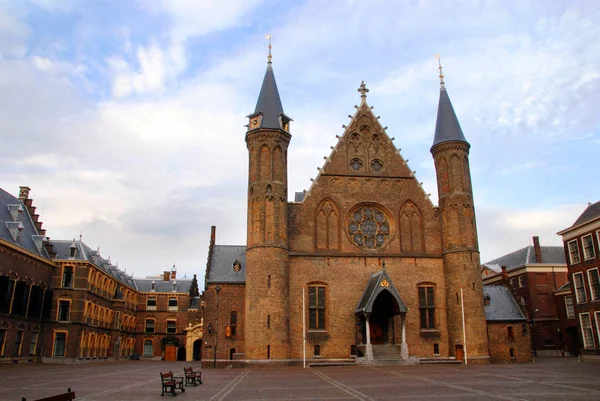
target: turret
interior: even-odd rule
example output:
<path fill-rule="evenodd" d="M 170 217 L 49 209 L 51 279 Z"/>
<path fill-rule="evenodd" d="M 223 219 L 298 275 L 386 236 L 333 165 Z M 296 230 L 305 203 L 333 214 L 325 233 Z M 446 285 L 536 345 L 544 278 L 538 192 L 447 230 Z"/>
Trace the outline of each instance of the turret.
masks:
<path fill-rule="evenodd" d="M 463 133 L 446 89 L 440 63 L 440 94 L 434 140 L 431 150 L 436 167 L 443 245 L 443 253 L 448 311 L 448 332 L 451 352 L 461 353 L 456 349 L 462 347 L 470 362 L 487 362 L 488 349 L 483 302 L 483 287 L 479 269 L 480 264 L 470 171 L 468 158 L 470 146 Z M 462 305 L 464 302 L 465 320 L 463 326 Z"/>
<path fill-rule="evenodd" d="M 254 113 L 248 116 L 249 122 L 246 138 L 249 159 L 247 242 L 246 261 L 246 350 L 246 357 L 250 359 L 289 359 L 288 239 L 287 226 L 287 150 L 291 137 L 289 132 L 291 119 L 284 114 L 275 79 L 271 59 L 271 46 L 269 37 L 269 52 L 267 68 Z"/>

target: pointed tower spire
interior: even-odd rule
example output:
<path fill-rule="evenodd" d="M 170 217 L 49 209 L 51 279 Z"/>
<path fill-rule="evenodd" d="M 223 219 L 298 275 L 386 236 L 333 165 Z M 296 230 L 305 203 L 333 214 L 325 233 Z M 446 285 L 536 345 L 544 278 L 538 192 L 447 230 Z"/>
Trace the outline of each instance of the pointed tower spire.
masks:
<path fill-rule="evenodd" d="M 438 55 L 439 74 L 440 82 L 440 94 L 435 132 L 432 148 L 441 143 L 445 142 L 458 141 L 468 143 L 464 136 L 457 117 L 450 100 L 445 86 L 444 77 L 442 70 L 441 61 Z"/>
<path fill-rule="evenodd" d="M 268 61 L 266 71 L 254 113 L 247 117 L 250 117 L 249 131 L 260 128 L 277 129 L 282 129 L 289 132 L 289 122 L 292 120 L 284 114 L 282 105 L 272 67 L 271 40 L 271 35 L 265 36 L 269 41 Z"/>

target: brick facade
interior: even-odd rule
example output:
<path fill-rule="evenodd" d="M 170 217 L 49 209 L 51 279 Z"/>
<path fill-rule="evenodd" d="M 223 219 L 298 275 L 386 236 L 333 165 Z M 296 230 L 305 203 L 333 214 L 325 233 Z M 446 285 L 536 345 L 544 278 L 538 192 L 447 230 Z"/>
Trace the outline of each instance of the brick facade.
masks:
<path fill-rule="evenodd" d="M 270 105 L 278 105 L 279 99 L 269 65 L 255 114 L 251 115 L 246 141 L 249 153 L 248 206 L 245 293 L 242 299 L 244 283 L 228 287 L 233 260 L 220 264 L 213 262 L 214 232 L 211 241 L 205 293 L 205 330 L 209 321 L 215 328 L 217 298 L 236 298 L 237 305 L 244 305 L 245 335 L 235 343 L 236 353 L 247 362 L 286 364 L 303 360 L 304 323 L 306 327 L 306 350 L 309 360 L 348 360 L 369 336 L 373 344 L 401 345 L 403 319 L 406 326 L 406 341 L 410 355 L 454 357 L 457 349 L 464 346 L 461 304 L 457 300 L 462 288 L 470 363 L 489 362 L 476 227 L 468 158 L 469 146 L 463 139 L 438 143 L 432 148 L 440 191 L 440 206 L 434 205 L 365 101 L 367 89 L 361 86 L 363 101 L 308 192 L 297 202 L 287 202 L 287 148 L 290 141 L 289 124 L 279 109 L 281 126 L 268 109 L 262 110 L 265 89 L 277 98 Z M 408 309 L 400 315 L 395 301 L 377 298 L 369 315 L 356 314 L 355 310 L 371 276 L 384 268 L 392 282 L 380 285 L 393 286 Z M 219 323 L 216 359 L 225 359 L 223 334 Z M 219 322 L 224 318 L 223 303 L 219 301 Z M 205 360 L 215 350 L 205 349 Z"/>
<path fill-rule="evenodd" d="M 565 255 L 568 263 L 568 271 L 575 316 L 575 324 L 579 338 L 577 344 L 581 347 L 579 351 L 584 359 L 600 360 L 600 202 L 589 205 L 572 226 L 559 232 L 563 239 Z M 574 329 L 569 334 L 571 339 L 574 335 Z"/>
<path fill-rule="evenodd" d="M 532 361 L 531 336 L 530 338 L 528 323 L 487 322 L 487 331 L 490 349 L 490 358 L 492 363 L 520 363 Z"/>
<path fill-rule="evenodd" d="M 143 343 L 148 337 L 144 329 L 144 321 L 151 316 L 156 320 L 155 332 L 150 337 L 155 340 L 154 357 L 176 360 L 186 358 L 185 330 L 189 323 L 196 325 L 202 321 L 196 301 L 192 306 L 192 298 L 198 300 L 197 285 L 195 281 L 183 279 L 176 283 L 174 268 L 166 274 L 166 282 L 156 294 L 142 291 L 138 286 L 146 285 L 150 280 L 134 279 L 100 256 L 99 251 L 90 249 L 82 241 L 48 241 L 29 196 L 29 188 L 21 187 L 19 200 L 3 190 L 0 195 L 9 206 L 2 216 L 6 226 L 15 232 L 1 232 L 0 245 L 0 362 L 23 362 L 82 363 L 126 358 L 136 353 L 143 354 Z M 148 296 L 156 296 L 158 309 L 152 312 L 146 309 Z M 169 299 L 176 300 L 176 308 L 168 308 Z M 192 282 L 196 286 L 192 292 Z"/>
<path fill-rule="evenodd" d="M 48 314 L 49 310 L 48 306 L 44 306 L 44 302 L 48 303 L 51 299 L 51 295 L 48 284 L 50 280 L 53 265 L 50 261 L 31 254 L 4 242 L 0 242 L 0 337 L 0 362 L 38 361 L 45 342 L 44 334 L 46 330 L 47 323 L 43 317 Z M 16 286 L 25 290 L 20 300 L 15 298 L 15 290 Z M 50 294 L 49 298 L 46 294 Z"/>

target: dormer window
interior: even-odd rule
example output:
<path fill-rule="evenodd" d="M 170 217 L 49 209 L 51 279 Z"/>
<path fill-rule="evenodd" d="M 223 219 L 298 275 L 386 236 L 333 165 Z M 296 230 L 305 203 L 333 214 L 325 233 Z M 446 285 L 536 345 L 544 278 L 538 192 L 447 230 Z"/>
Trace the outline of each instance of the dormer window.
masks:
<path fill-rule="evenodd" d="M 156 282 L 153 280 L 151 284 L 151 291 L 154 292 L 156 291 Z"/>
<path fill-rule="evenodd" d="M 69 258 L 75 258 L 76 254 L 76 252 L 77 248 L 76 248 L 75 244 L 72 244 L 69 250 Z"/>
<path fill-rule="evenodd" d="M 173 281 L 172 286 L 172 292 L 177 292 L 177 285 L 176 281 Z"/>
<path fill-rule="evenodd" d="M 236 259 L 233 264 L 233 269 L 235 272 L 239 272 L 241 269 L 241 263 Z"/>
<path fill-rule="evenodd" d="M 282 129 L 287 132 L 289 132 L 289 127 L 291 119 L 284 117 L 286 116 L 281 115 L 279 116 L 281 129 Z"/>

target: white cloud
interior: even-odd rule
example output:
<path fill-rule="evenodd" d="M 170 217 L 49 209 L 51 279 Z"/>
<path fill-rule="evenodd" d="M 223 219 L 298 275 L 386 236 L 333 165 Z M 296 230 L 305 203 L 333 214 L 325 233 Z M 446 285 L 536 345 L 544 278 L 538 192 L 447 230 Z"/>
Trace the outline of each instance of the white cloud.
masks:
<path fill-rule="evenodd" d="M 158 44 L 154 43 L 148 46 L 138 46 L 135 55 L 135 59 L 130 62 L 118 57 L 110 57 L 107 62 L 113 74 L 113 94 L 117 97 L 124 97 L 134 94 L 145 94 L 151 92 L 164 90 L 167 80 L 173 79 L 186 67 L 186 60 L 181 45 L 175 44 L 171 44 L 168 48 L 163 51 Z"/>
<path fill-rule="evenodd" d="M 182 42 L 191 37 L 195 37 L 202 36 L 219 31 L 234 25 L 241 23 L 248 13 L 260 4 L 263 0 L 205 0 L 201 1 L 191 0 L 164 0 L 154 1 L 150 0 L 141 2 L 146 6 L 153 11 L 160 13 L 165 13 L 171 18 L 171 35 L 175 42 Z"/>
<path fill-rule="evenodd" d="M 580 204 L 571 204 L 548 208 L 539 207 L 529 209 L 498 207 L 477 207 L 477 220 L 480 244 L 481 261 L 485 262 L 499 257 L 530 244 L 532 236 L 539 236 L 542 245 L 555 246 L 562 246 L 562 238 L 556 234 L 559 230 L 570 227 L 577 218 L 585 209 L 586 205 Z"/>
<path fill-rule="evenodd" d="M 255 12 L 259 1 L 168 1 L 143 3 L 159 18 L 166 17 L 168 27 L 140 35 L 127 26 L 118 29 L 119 46 L 79 55 L 73 60 L 38 53 L 26 58 L 29 29 L 21 20 L 0 19 L 0 46 L 1 52 L 17 59 L 0 59 L 0 92 L 12 95 L 0 97 L 0 136 L 9 145 L 0 150 L 2 187 L 14 193 L 21 184 L 31 185 L 34 202 L 45 210 L 44 223 L 52 238 L 70 238 L 83 230 L 84 240 L 139 276 L 155 273 L 177 261 L 180 271 L 199 272 L 203 269 L 211 224 L 218 225 L 218 243 L 245 243 L 247 151 L 244 140 L 246 115 L 253 110 L 266 62 L 265 32 L 273 33 L 274 66 L 285 110 L 294 120 L 289 155 L 289 193 L 308 188 L 343 127 L 359 99 L 356 89 L 363 78 L 370 87 L 369 100 L 406 158 L 437 204 L 435 173 L 429 150 L 435 122 L 438 91 L 435 53 L 441 52 L 449 91 L 467 138 L 474 144 L 471 159 L 483 261 L 526 245 L 532 235 L 540 235 L 543 243 L 559 243 L 556 231 L 570 225 L 583 206 L 560 206 L 578 201 L 551 190 L 536 197 L 518 194 L 525 201 L 543 205 L 515 207 L 504 203 L 528 170 L 546 174 L 550 166 L 557 171 L 569 163 L 558 165 L 547 141 L 532 141 L 525 150 L 522 138 L 559 136 L 596 141 L 600 121 L 597 113 L 600 45 L 596 42 L 598 10 L 590 6 L 572 3 L 565 12 L 525 5 L 484 3 L 325 2 L 309 1 L 277 9 L 277 17 L 267 22 Z M 92 93 L 82 90 L 80 78 L 89 71 L 104 75 L 91 83 Z M 486 169 L 487 162 L 505 171 L 502 183 Z M 110 95 L 97 94 L 106 79 Z M 212 47 L 215 39 L 227 49 Z M 578 168 L 574 159 L 569 159 L 572 171 Z M 538 147 L 547 154 L 533 154 Z M 107 72 L 95 64 L 108 65 Z"/>

